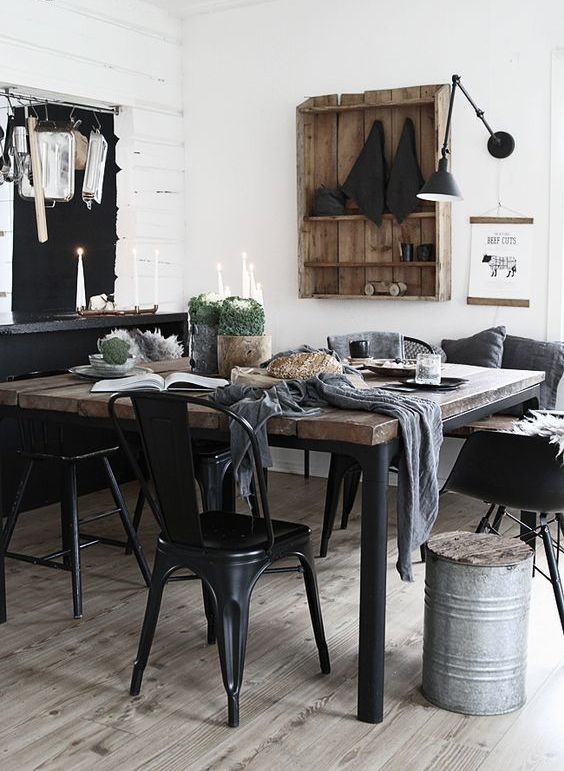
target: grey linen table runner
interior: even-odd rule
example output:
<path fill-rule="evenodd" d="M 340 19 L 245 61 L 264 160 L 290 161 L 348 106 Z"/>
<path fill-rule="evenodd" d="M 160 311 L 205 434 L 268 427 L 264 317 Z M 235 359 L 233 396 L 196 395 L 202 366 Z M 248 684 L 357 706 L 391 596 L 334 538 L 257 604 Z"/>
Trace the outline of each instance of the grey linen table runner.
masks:
<path fill-rule="evenodd" d="M 443 438 L 440 408 L 436 403 L 426 399 L 409 395 L 392 393 L 381 388 L 356 389 L 345 375 L 333 375 L 325 373 L 306 381 L 295 380 L 278 383 L 268 390 L 245 385 L 231 385 L 218 389 L 215 393 L 216 402 L 231 409 L 249 421 L 257 434 L 263 465 L 266 469 L 272 465 L 267 436 L 266 425 L 269 418 L 276 415 L 291 416 L 304 416 L 317 414 L 322 407 L 331 406 L 344 409 L 377 412 L 397 419 L 400 425 L 401 445 L 398 473 L 397 515 L 398 569 L 402 580 L 412 581 L 411 552 L 427 540 L 438 512 L 439 485 L 437 476 L 439 453 Z M 232 421 L 231 430 L 231 449 L 235 473 L 242 497 L 249 498 L 252 467 L 249 451 L 249 443 L 243 430 Z"/>

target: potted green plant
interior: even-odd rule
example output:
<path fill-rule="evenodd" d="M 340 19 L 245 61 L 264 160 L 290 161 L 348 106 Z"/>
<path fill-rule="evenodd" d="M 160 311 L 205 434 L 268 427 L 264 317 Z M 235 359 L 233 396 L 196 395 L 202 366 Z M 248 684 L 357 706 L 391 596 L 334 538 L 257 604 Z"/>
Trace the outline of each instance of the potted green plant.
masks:
<path fill-rule="evenodd" d="M 205 293 L 191 298 L 189 305 L 190 329 L 190 356 L 194 372 L 207 375 L 216 374 L 218 370 L 217 339 L 220 311 L 224 300 L 220 295 L 212 293 Z"/>
<path fill-rule="evenodd" d="M 253 367 L 270 358 L 272 354 L 271 335 L 264 335 L 265 319 L 264 307 L 254 299 L 233 296 L 225 299 L 222 304 L 219 317 L 218 334 L 218 364 L 219 374 L 223 377 L 229 377 L 233 367 L 238 366 Z"/>

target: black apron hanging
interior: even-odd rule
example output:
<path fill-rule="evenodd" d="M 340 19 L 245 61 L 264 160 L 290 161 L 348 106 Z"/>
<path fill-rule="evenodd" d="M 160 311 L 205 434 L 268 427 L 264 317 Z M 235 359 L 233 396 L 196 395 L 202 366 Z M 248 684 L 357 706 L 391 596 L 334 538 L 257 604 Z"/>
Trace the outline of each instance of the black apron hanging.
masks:
<path fill-rule="evenodd" d="M 384 153 L 384 133 L 382 121 L 374 121 L 369 135 L 342 188 L 348 197 L 354 200 L 363 214 L 377 225 L 381 225 L 385 202 L 385 190 L 387 171 Z"/>
<path fill-rule="evenodd" d="M 386 196 L 387 207 L 396 219 L 399 224 L 411 213 L 417 209 L 419 202 L 417 195 L 424 183 L 417 158 L 414 126 L 411 118 L 406 118 L 390 173 Z"/>

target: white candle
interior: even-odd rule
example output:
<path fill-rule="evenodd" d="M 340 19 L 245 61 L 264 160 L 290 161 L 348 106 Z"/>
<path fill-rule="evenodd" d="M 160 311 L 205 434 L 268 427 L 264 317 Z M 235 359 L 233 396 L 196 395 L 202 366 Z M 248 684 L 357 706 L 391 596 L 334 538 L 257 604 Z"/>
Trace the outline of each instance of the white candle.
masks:
<path fill-rule="evenodd" d="M 154 306 L 158 306 L 159 298 L 159 250 L 155 248 L 154 257 Z"/>
<path fill-rule="evenodd" d="M 134 301 L 134 307 L 137 308 L 139 307 L 139 287 L 138 272 L 137 255 L 137 251 L 135 248 L 132 250 L 133 256 L 133 279 Z"/>
<path fill-rule="evenodd" d="M 76 309 L 79 310 L 86 308 L 86 298 L 84 272 L 83 259 L 84 250 L 78 247 L 77 252 L 78 257 L 77 270 L 76 297 Z"/>
<path fill-rule="evenodd" d="M 264 306 L 264 302 L 262 286 L 260 282 L 256 284 L 256 296 L 255 298 L 260 304 Z"/>
<path fill-rule="evenodd" d="M 248 298 L 250 293 L 250 284 L 249 273 L 247 269 L 247 253 L 243 251 L 242 256 L 242 286 L 241 297 Z"/>
<path fill-rule="evenodd" d="M 230 297 L 231 295 L 231 291 L 229 286 L 227 284 L 225 287 L 225 297 Z"/>
<path fill-rule="evenodd" d="M 217 266 L 218 289 L 218 293 L 220 297 L 225 297 L 224 288 L 222 274 L 222 267 L 220 263 L 218 263 Z"/>
<path fill-rule="evenodd" d="M 250 295 L 251 298 L 257 300 L 257 286 L 255 280 L 254 269 L 254 265 L 250 263 L 249 268 L 249 273 Z"/>

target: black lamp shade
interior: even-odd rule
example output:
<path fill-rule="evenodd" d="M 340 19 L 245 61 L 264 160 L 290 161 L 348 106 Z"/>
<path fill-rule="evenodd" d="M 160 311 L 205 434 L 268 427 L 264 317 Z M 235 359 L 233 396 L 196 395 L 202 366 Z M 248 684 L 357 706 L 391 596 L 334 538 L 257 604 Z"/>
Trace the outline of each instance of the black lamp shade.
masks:
<path fill-rule="evenodd" d="M 417 195 L 419 199 L 441 202 L 463 200 L 462 194 L 453 176 L 448 170 L 448 161 L 446 157 L 440 158 L 438 169 L 427 181 Z"/>

